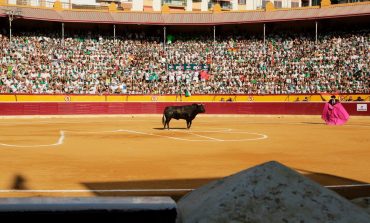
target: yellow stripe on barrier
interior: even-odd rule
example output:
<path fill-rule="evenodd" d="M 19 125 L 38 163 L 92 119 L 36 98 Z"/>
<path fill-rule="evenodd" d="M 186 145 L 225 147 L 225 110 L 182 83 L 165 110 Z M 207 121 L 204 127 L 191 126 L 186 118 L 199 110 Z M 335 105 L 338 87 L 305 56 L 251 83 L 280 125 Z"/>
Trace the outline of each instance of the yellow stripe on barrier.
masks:
<path fill-rule="evenodd" d="M 128 97 L 128 95 L 109 95 L 107 96 L 106 97 L 106 101 L 109 102 L 126 102 Z"/>
<path fill-rule="evenodd" d="M 17 102 L 64 102 L 65 100 L 64 101 L 65 96 L 63 95 L 16 95 Z"/>
<path fill-rule="evenodd" d="M 0 102 L 15 102 L 16 100 L 16 99 L 15 95 L 0 95 Z"/>
<path fill-rule="evenodd" d="M 69 101 L 74 102 L 105 102 L 107 96 L 101 95 L 71 95 L 70 98 L 71 100 Z"/>
<path fill-rule="evenodd" d="M 5 95 L 0 95 L 0 102 L 181 102 L 218 102 L 223 101 L 246 102 L 295 102 L 299 101 L 318 102 L 329 101 L 331 94 L 325 94 L 305 95 L 301 94 L 283 95 L 194 95 L 187 97 L 184 95 L 115 95 L 12 95 L 9 94 Z M 356 95 L 336 95 L 340 101 L 347 101 L 350 97 L 354 101 L 359 97 L 365 101 L 370 101 L 370 94 L 361 94 Z"/>
<path fill-rule="evenodd" d="M 152 101 L 152 96 L 150 95 L 130 95 L 129 97 L 128 95 L 127 101 L 130 102 L 141 101 L 145 101 L 149 102 Z"/>

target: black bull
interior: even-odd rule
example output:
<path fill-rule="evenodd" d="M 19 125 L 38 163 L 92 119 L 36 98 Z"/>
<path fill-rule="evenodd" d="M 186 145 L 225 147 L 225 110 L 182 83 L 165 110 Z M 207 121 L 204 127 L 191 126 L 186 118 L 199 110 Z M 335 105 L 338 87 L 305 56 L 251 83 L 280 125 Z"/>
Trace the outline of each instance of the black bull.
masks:
<path fill-rule="evenodd" d="M 198 113 L 202 113 L 206 112 L 202 104 L 191 104 L 193 105 L 177 106 L 169 106 L 164 109 L 164 111 L 162 119 L 162 124 L 169 129 L 169 123 L 172 118 L 176 119 L 177 120 L 181 119 L 185 119 L 187 123 L 187 127 L 188 129 L 191 127 L 192 121 L 195 118 Z"/>

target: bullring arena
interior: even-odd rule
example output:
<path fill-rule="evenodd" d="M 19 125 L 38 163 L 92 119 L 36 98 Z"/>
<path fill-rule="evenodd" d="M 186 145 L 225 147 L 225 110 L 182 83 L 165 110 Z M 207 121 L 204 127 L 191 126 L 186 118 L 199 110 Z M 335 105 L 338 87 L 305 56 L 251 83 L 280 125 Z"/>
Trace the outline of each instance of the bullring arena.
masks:
<path fill-rule="evenodd" d="M 184 120 L 171 120 L 170 130 L 163 130 L 161 115 L 143 115 L 79 116 L 16 117 L 2 118 L 0 128 L 2 133 L 0 137 L 1 187 L 0 193 L 1 197 L 18 196 L 64 196 L 137 195 L 170 195 L 176 198 L 212 180 L 224 177 L 267 161 L 276 160 L 302 173 L 313 180 L 325 186 L 336 185 L 354 185 L 370 183 L 369 166 L 369 134 L 370 122 L 369 117 L 352 117 L 346 126 L 326 126 L 320 116 L 252 115 L 236 115 L 232 116 L 200 114 L 194 121 L 191 129 L 187 130 Z"/>
<path fill-rule="evenodd" d="M 60 222 L 186 222 L 336 222 L 369 223 L 370 209 L 370 1 L 313 0 L 126 0 L 67 1 L 19 0 L 0 0 L 0 219 L 13 221 Z M 171 120 L 169 129 L 163 129 L 162 112 L 169 106 L 187 106 L 186 109 L 174 109 L 173 118 L 193 116 L 201 103 L 206 111 L 196 116 L 189 130 L 184 120 Z"/>

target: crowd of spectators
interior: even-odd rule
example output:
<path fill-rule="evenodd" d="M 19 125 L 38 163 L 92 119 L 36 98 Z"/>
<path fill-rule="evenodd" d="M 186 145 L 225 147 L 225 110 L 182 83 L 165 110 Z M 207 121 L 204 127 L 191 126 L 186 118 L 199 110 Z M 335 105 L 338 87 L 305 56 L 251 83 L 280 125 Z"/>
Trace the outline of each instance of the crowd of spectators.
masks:
<path fill-rule="evenodd" d="M 330 33 L 320 36 L 317 43 L 314 38 L 303 35 L 289 35 L 285 34 L 268 36 L 265 42 L 260 38 L 249 36 L 226 36 L 214 42 L 212 38 L 201 36 L 186 37 L 174 35 L 164 44 L 160 37 L 143 33 L 126 33 L 115 38 L 98 36 L 90 33 L 83 36 L 70 36 L 62 39 L 58 34 L 22 33 L 13 36 L 11 43 L 5 33 L 0 34 L 0 93 L 62 94 L 179 94 L 186 90 L 193 94 L 252 94 L 339 93 L 370 93 L 370 33 L 368 29 L 356 32 L 338 33 Z M 192 64 L 191 70 L 183 66 Z"/>

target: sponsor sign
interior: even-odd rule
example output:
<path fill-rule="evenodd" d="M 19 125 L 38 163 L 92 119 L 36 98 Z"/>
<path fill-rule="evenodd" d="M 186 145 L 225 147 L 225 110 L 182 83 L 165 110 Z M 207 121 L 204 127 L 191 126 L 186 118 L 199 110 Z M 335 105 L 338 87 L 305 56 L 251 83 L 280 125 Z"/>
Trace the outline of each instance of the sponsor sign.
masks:
<path fill-rule="evenodd" d="M 357 104 L 357 111 L 367 111 L 367 104 Z"/>

